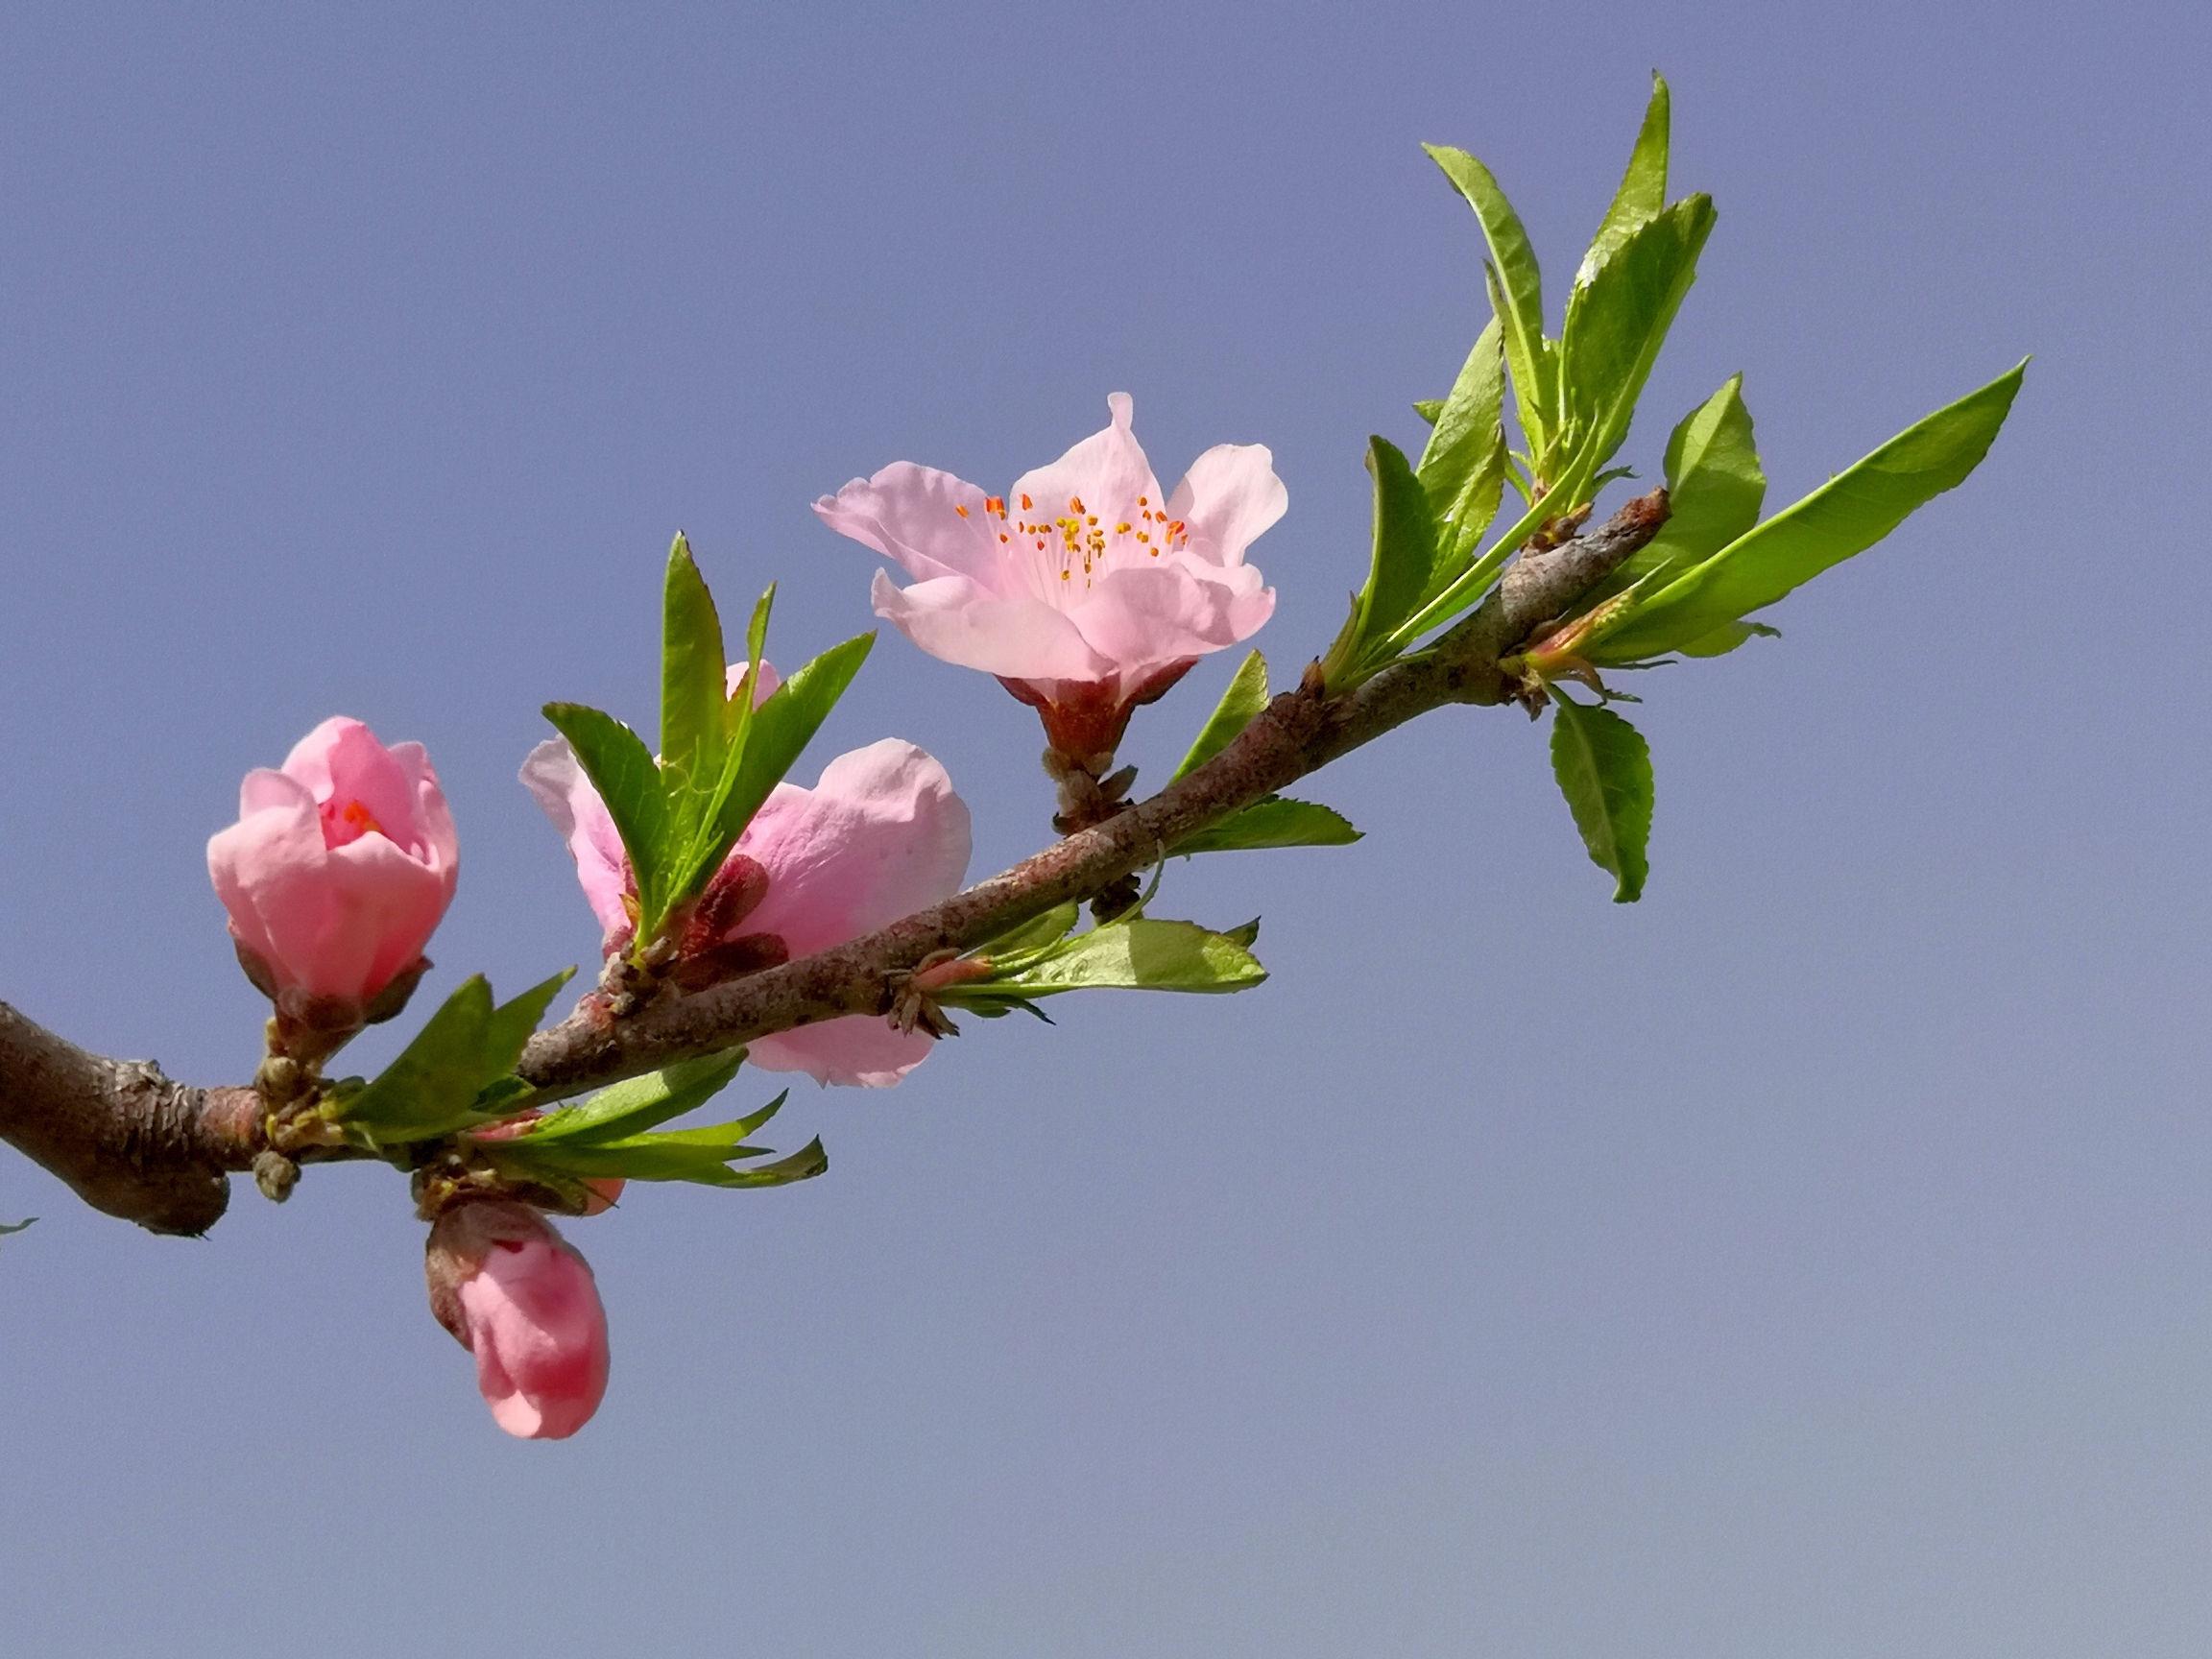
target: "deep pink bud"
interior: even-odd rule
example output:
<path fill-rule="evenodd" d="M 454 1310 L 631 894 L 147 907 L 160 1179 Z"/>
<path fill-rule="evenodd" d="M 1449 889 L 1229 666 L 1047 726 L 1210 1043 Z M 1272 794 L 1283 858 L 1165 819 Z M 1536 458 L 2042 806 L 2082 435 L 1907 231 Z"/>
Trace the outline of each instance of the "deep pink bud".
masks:
<path fill-rule="evenodd" d="M 256 985 L 368 1004 L 417 963 L 454 894 L 458 864 L 457 837 L 435 772 L 419 743 L 385 746 L 359 721 L 335 717 L 320 725 L 294 748 L 281 770 L 256 769 L 243 781 L 239 822 L 210 838 L 207 856 L 213 884 Z"/>
<path fill-rule="evenodd" d="M 500 1429 L 520 1438 L 565 1438 L 576 1432 L 596 1412 L 610 1371 L 606 1320 L 589 1266 L 541 1214 L 523 1204 L 503 1200 L 475 1200 L 446 1211 L 432 1227 L 426 1253 L 426 1274 L 433 1315 L 476 1358 L 479 1388 Z"/>

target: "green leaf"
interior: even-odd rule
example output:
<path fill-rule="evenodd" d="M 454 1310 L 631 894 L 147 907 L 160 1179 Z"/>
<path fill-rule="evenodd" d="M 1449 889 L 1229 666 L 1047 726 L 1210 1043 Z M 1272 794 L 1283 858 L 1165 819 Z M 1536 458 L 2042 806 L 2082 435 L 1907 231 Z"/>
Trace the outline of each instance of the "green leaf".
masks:
<path fill-rule="evenodd" d="M 1664 79 L 1654 71 L 1652 92 L 1626 171 L 1575 281 L 1584 285 L 1599 264 L 1641 225 L 1658 216 L 1665 209 L 1670 148 L 1670 93 Z"/>
<path fill-rule="evenodd" d="M 1440 416 L 1445 405 L 1444 399 L 1419 399 L 1411 405 L 1415 411 L 1427 423 L 1433 426 Z"/>
<path fill-rule="evenodd" d="M 1694 194 L 1628 232 L 1570 294 L 1560 351 L 1562 399 L 1570 433 L 1578 449 L 1595 440 L 1589 462 L 1593 470 L 1601 468 L 1624 440 L 1644 383 L 1695 276 L 1697 258 L 1717 218 L 1709 197 Z"/>
<path fill-rule="evenodd" d="M 1421 596 L 1424 603 L 1458 576 L 1499 507 L 1505 474 L 1507 453 L 1502 420 L 1504 385 L 1501 326 L 1495 319 L 1482 329 L 1438 418 L 1416 469 L 1436 524 L 1437 552 L 1432 578 Z"/>
<path fill-rule="evenodd" d="M 603 800 L 622 840 L 638 885 L 643 917 L 637 933 L 640 944 L 650 939 L 670 907 L 664 849 L 667 813 L 661 776 L 650 750 L 633 730 L 597 709 L 568 703 L 549 703 L 542 708 L 545 717 L 567 738 L 583 768 Z"/>
<path fill-rule="evenodd" d="M 1269 702 L 1269 685 L 1266 664 L 1261 652 L 1254 648 L 1239 666 L 1214 711 L 1169 781 L 1179 781 L 1220 753 Z"/>
<path fill-rule="evenodd" d="M 577 972 L 571 966 L 491 1012 L 486 1027 L 482 1058 L 488 1076 L 499 1076 L 513 1071 L 530 1037 L 534 1034 L 553 998 Z"/>
<path fill-rule="evenodd" d="M 487 1046 L 493 1020 L 493 994 L 484 976 L 478 974 L 456 989 L 399 1054 L 372 1083 L 345 1099 L 336 1114 L 337 1120 L 361 1133 L 376 1145 L 389 1146 L 430 1138 L 487 1119 L 473 1106 L 479 1093 L 498 1073 L 487 1070 Z"/>
<path fill-rule="evenodd" d="M 777 1187 L 819 1176 L 829 1169 L 829 1160 L 818 1137 L 798 1152 L 774 1163 L 746 1169 L 724 1169 L 712 1177 L 694 1177 L 705 1184 L 731 1190 Z"/>
<path fill-rule="evenodd" d="M 1738 375 L 1675 426 L 1666 452 L 1666 480 L 1670 500 L 1670 517 L 1652 541 L 1628 559 L 1586 601 L 1593 604 L 1643 582 L 1650 592 L 1748 532 L 1757 521 L 1767 485 L 1755 448 L 1751 418 L 1741 397 L 1742 375 Z"/>
<path fill-rule="evenodd" d="M 1549 414 L 1556 405 L 1556 368 L 1543 331 L 1541 278 L 1536 256 L 1519 218 L 1485 164 L 1461 150 L 1431 145 L 1423 147 L 1474 209 L 1489 249 L 1488 283 L 1494 309 L 1503 333 L 1505 357 L 1512 376 L 1518 414 L 1532 461 L 1541 468 L 1552 441 Z"/>
<path fill-rule="evenodd" d="M 685 538 L 679 533 L 669 553 L 664 585 L 660 761 L 664 790 L 672 810 L 671 830 L 683 843 L 691 840 L 722 772 L 726 735 L 723 720 L 725 667 L 723 633 L 714 602 L 696 565 Z"/>
<path fill-rule="evenodd" d="M 1767 625 L 1739 620 L 1730 622 L 1709 634 L 1675 648 L 1683 657 L 1709 658 L 1724 655 L 1756 637 L 1780 637 L 1780 631 Z"/>
<path fill-rule="evenodd" d="M 718 847 L 707 868 L 716 867 L 777 783 L 781 781 L 847 688 L 874 644 L 875 635 L 869 632 L 827 650 L 794 673 L 754 712 L 740 765 L 718 810 Z"/>
<path fill-rule="evenodd" d="M 1617 877 L 1615 902 L 1632 902 L 1640 896 L 1647 874 L 1646 852 L 1653 805 L 1653 781 L 1647 742 L 1628 722 L 1606 708 L 1577 704 L 1553 687 L 1554 723 L 1551 747 L 1554 772 L 1593 862 Z"/>
<path fill-rule="evenodd" d="M 534 1122 L 516 1143 L 534 1146 L 567 1142 L 587 1143 L 638 1134 L 700 1107 L 733 1080 L 744 1057 L 740 1049 L 684 1062 L 606 1088 L 582 1102 L 546 1115 Z M 764 1122 L 782 1096 L 754 1121 Z"/>
<path fill-rule="evenodd" d="M 1419 608 L 1425 595 L 1436 585 L 1436 530 L 1428 496 L 1404 454 L 1385 439 L 1372 436 L 1366 463 L 1374 483 L 1371 571 L 1338 637 L 1323 661 L 1328 684 L 1337 689 L 1367 667 L 1377 645 Z"/>
<path fill-rule="evenodd" d="M 1055 907 L 979 947 L 974 954 L 999 965 L 1044 951 L 1056 945 L 1073 929 L 1080 917 L 1080 904 L 1074 901 Z"/>
<path fill-rule="evenodd" d="M 1208 852 L 1241 851 L 1289 847 L 1347 845 L 1361 838 L 1361 833 L 1338 813 L 1326 806 L 1271 794 L 1187 838 L 1168 851 L 1171 857 Z"/>
<path fill-rule="evenodd" d="M 1917 506 L 1962 482 L 1986 454 L 2006 418 L 2024 375 L 2025 362 L 1996 380 L 1923 420 L 1811 494 L 1751 530 L 1627 611 L 1584 655 L 1599 662 L 1638 661 L 1704 638 L 1729 623 L 1775 602 L 1818 573 L 1880 541 Z"/>
<path fill-rule="evenodd" d="M 0 1236 L 6 1236 L 19 1233 L 27 1229 L 36 1221 L 38 1217 L 34 1216 L 13 1224 L 0 1224 Z"/>
<path fill-rule="evenodd" d="M 939 1000 L 953 1006 L 969 1006 L 1011 999 L 1023 1000 L 1082 989 L 1135 989 L 1194 993 L 1228 993 L 1262 983 L 1267 973 L 1243 946 L 1229 937 L 1190 923 L 1136 917 L 1107 924 L 1068 939 L 1016 969 L 1000 964 L 994 977 L 968 981 L 940 993 Z"/>

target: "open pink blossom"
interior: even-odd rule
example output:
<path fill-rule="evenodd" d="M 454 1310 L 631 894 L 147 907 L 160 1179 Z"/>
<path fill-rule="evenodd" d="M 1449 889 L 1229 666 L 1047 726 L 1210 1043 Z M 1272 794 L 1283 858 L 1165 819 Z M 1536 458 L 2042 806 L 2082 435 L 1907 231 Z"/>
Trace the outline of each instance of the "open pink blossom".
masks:
<path fill-rule="evenodd" d="M 565 1438 L 576 1432 L 598 1408 L 609 1378 L 607 1324 L 589 1266 L 541 1214 L 518 1202 L 477 1200 L 445 1212 L 433 1226 L 426 1252 L 426 1274 L 433 1314 L 476 1358 L 479 1388 L 499 1427 L 518 1438 Z"/>
<path fill-rule="evenodd" d="M 1274 594 L 1243 553 L 1286 510 L 1286 493 L 1264 446 L 1222 445 L 1202 453 L 1171 493 L 1163 493 L 1131 429 L 1132 399 L 1119 392 L 1108 397 L 1111 424 L 995 497 L 947 473 L 902 461 L 816 502 L 815 510 L 830 526 L 896 561 L 916 580 L 902 589 L 879 569 L 871 593 L 876 611 L 934 657 L 997 675 L 1017 697 L 1039 708 L 1054 748 L 1079 760 L 1112 754 L 1134 707 L 1162 695 L 1201 656 L 1243 640 L 1273 613 Z"/>
<path fill-rule="evenodd" d="M 386 746 L 360 721 L 335 717 L 317 727 L 293 749 L 281 770 L 256 769 L 243 780 L 239 822 L 210 838 L 209 872 L 250 975 L 282 1007 L 289 993 L 370 1004 L 393 982 L 420 971 L 424 947 L 454 895 L 458 870 L 457 836 L 435 772 L 420 743 Z"/>
<path fill-rule="evenodd" d="M 699 907 L 709 912 L 717 889 L 744 889 L 723 932 L 685 950 L 726 950 L 760 967 L 827 949 L 949 898 L 960 888 L 972 848 L 970 814 L 941 764 L 926 752 L 901 739 L 884 739 L 831 760 L 813 789 L 779 782 L 718 871 Z M 609 942 L 624 938 L 633 923 L 621 901 L 635 883 L 604 805 L 565 739 L 553 739 L 532 751 L 520 778 L 568 842 L 584 888 Z M 748 1046 L 748 1060 L 764 1070 L 804 1070 L 820 1082 L 878 1088 L 893 1085 L 927 1056 L 932 1041 L 925 1032 L 900 1033 L 874 1017 L 853 1016 L 756 1039 Z"/>
<path fill-rule="evenodd" d="M 524 761 L 519 777 L 570 848 L 586 898 L 602 927 L 610 951 L 625 941 L 637 924 L 635 879 L 617 830 L 600 796 L 589 782 L 565 737 L 541 742 Z M 781 684 L 774 666 L 763 662 L 754 700 L 757 708 Z M 726 695 L 733 695 L 749 670 L 746 663 L 733 663 L 726 669 Z"/>

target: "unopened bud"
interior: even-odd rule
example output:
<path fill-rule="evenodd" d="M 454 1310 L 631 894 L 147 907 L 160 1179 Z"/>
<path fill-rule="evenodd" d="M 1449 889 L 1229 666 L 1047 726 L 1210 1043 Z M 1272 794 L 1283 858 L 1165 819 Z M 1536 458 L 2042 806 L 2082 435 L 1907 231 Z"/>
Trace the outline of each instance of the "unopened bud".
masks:
<path fill-rule="evenodd" d="M 589 1267 L 543 1217 L 528 1206 L 503 1199 L 462 1202 L 437 1217 L 426 1246 L 426 1280 L 433 1317 L 476 1357 L 479 1389 L 501 1429 L 519 1437 L 559 1438 L 573 1434 L 597 1410 L 609 1372 L 606 1321 Z"/>
<path fill-rule="evenodd" d="M 280 1152 L 265 1149 L 256 1155 L 252 1165 L 252 1172 L 257 1188 L 271 1202 L 281 1204 L 288 1199 L 301 1175 L 300 1165 Z"/>

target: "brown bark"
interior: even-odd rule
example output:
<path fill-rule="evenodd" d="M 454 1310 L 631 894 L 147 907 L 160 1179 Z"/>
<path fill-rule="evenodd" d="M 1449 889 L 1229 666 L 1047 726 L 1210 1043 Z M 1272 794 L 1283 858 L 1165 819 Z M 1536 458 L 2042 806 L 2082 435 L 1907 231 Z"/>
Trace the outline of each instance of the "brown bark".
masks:
<path fill-rule="evenodd" d="M 1215 758 L 1151 798 L 927 910 L 830 950 L 682 997 L 671 990 L 618 1021 L 595 998 L 530 1041 L 517 1070 L 540 1088 L 571 1094 L 797 1026 L 852 1014 L 889 1015 L 901 976 L 939 950 L 967 950 L 1069 900 L 1084 900 L 1157 861 L 1178 841 L 1424 712 L 1451 703 L 1499 705 L 1518 695 L 1520 684 L 1500 667 L 1540 624 L 1555 620 L 1659 530 L 1669 511 L 1663 490 L 1627 503 L 1604 525 L 1553 549 L 1525 555 L 1481 605 L 1435 642 L 1340 696 L 1325 696 L 1316 663 L 1297 689 L 1280 695 Z M 112 1061 L 82 1051 L 0 1002 L 0 1136 L 66 1181 L 92 1206 L 161 1233 L 201 1234 L 222 1214 L 228 1191 L 225 1172 L 249 1169 L 267 1148 L 260 1101 L 250 1088 L 198 1089 L 169 1081 L 151 1063 Z"/>

